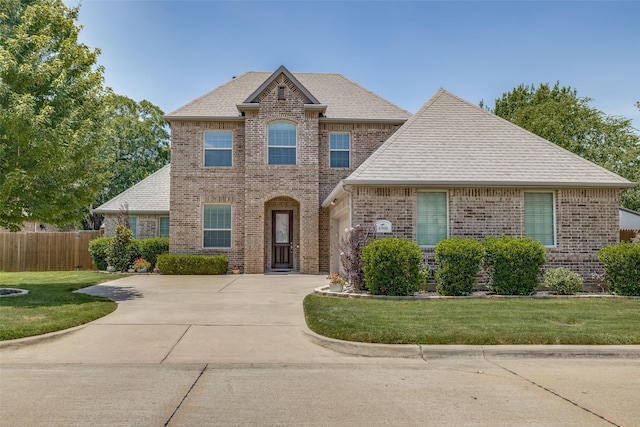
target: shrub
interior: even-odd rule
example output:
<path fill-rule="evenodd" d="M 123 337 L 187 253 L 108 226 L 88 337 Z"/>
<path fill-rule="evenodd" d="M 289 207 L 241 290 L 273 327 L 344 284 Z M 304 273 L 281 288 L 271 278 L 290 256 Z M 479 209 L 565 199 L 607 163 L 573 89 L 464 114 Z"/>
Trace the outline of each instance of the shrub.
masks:
<path fill-rule="evenodd" d="M 540 243 L 530 238 L 515 238 L 511 236 L 504 236 L 499 239 L 490 235 L 484 242 L 486 253 L 486 259 L 487 270 L 489 274 L 488 287 L 491 291 L 501 295 L 529 295 L 534 293 L 540 279 L 541 269 L 545 262 L 545 247 Z"/>
<path fill-rule="evenodd" d="M 547 270 L 544 274 L 544 286 L 556 292 L 561 295 L 574 295 L 583 289 L 584 281 L 582 277 L 575 272 L 565 268 L 553 268 Z"/>
<path fill-rule="evenodd" d="M 151 263 L 151 268 L 155 267 L 157 261 L 157 257 L 161 254 L 168 253 L 169 251 L 169 237 L 157 237 L 155 238 L 150 238 L 139 240 L 139 244 L 140 256 Z"/>
<path fill-rule="evenodd" d="M 605 247 L 599 251 L 599 259 L 604 265 L 605 279 L 611 292 L 619 295 L 630 296 L 640 296 L 640 245 L 634 243 L 624 242 L 616 245 Z"/>
<path fill-rule="evenodd" d="M 156 267 L 162 274 L 189 275 L 217 275 L 226 274 L 228 269 L 228 258 L 224 255 L 188 255 L 166 254 L 158 255 Z"/>
<path fill-rule="evenodd" d="M 436 277 L 436 290 L 439 294 L 455 296 L 462 295 L 467 295 L 472 292 L 477 283 L 477 275 L 482 265 L 485 254 L 485 250 L 482 244 L 476 240 L 457 237 L 454 237 L 438 242 L 435 247 Z"/>
<path fill-rule="evenodd" d="M 132 231 L 124 226 L 116 226 L 115 235 L 107 248 L 107 262 L 117 270 L 115 271 L 123 271 L 128 269 L 132 262 L 137 256 L 137 246 L 132 244 Z"/>
<path fill-rule="evenodd" d="M 376 295 L 388 295 L 399 296 L 412 295 L 420 288 L 420 266 L 422 259 L 420 248 L 415 242 L 394 238 L 386 238 L 369 242 L 362 250 L 365 281 L 370 293 Z"/>
<path fill-rule="evenodd" d="M 114 237 L 100 237 L 95 239 L 94 239 L 89 242 L 89 250 L 92 260 L 94 264 L 98 270 L 107 270 L 107 249 Z"/>

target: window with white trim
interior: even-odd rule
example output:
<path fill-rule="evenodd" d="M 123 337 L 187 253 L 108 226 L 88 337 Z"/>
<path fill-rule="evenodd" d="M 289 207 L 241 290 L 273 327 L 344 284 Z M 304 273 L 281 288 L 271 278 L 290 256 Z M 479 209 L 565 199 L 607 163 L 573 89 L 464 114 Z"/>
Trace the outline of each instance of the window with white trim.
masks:
<path fill-rule="evenodd" d="M 269 124 L 268 129 L 268 165 L 296 165 L 296 125 L 289 122 L 279 121 Z"/>
<path fill-rule="evenodd" d="M 330 133 L 329 143 L 330 157 L 330 168 L 350 168 L 350 134 L 345 132 L 340 133 Z"/>
<path fill-rule="evenodd" d="M 228 167 L 232 166 L 232 131 L 204 131 L 204 166 L 211 167 Z"/>
<path fill-rule="evenodd" d="M 231 248 L 231 205 L 227 204 L 206 204 L 204 207 L 203 218 L 204 216 L 203 226 L 204 232 L 203 247 L 208 248 Z"/>
<path fill-rule="evenodd" d="M 448 238 L 448 212 L 447 193 L 443 191 L 442 192 L 430 191 L 422 191 L 417 193 L 417 243 L 421 246 L 435 246 L 439 241 Z"/>
<path fill-rule="evenodd" d="M 525 235 L 534 239 L 546 246 L 555 246 L 555 226 L 554 203 L 554 196 L 552 192 L 524 192 L 524 213 Z"/>
<path fill-rule="evenodd" d="M 159 219 L 159 237 L 169 237 L 169 216 L 160 216 Z"/>

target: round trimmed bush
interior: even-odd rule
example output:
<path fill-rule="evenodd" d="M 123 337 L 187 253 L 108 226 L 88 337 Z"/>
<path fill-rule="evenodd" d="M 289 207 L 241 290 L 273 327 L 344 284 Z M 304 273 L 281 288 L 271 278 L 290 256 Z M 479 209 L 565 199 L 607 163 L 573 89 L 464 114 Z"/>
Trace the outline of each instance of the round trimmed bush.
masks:
<path fill-rule="evenodd" d="M 92 239 L 89 243 L 89 250 L 93 263 L 98 270 L 107 270 L 107 249 L 114 237 L 98 237 L 100 238 Z"/>
<path fill-rule="evenodd" d="M 436 283 L 436 291 L 442 295 L 454 296 L 467 295 L 472 292 L 477 283 L 477 275 L 482 266 L 485 254 L 485 250 L 482 244 L 476 240 L 458 237 L 454 237 L 438 242 L 435 247 L 435 255 L 436 271 L 435 275 Z"/>
<path fill-rule="evenodd" d="M 541 243 L 528 237 L 520 238 L 505 235 L 499 239 L 493 236 L 486 237 L 485 242 L 487 271 L 489 272 L 488 289 L 500 295 L 532 295 L 539 284 L 542 267 L 545 263 L 545 248 Z"/>
<path fill-rule="evenodd" d="M 574 295 L 583 289 L 584 281 L 582 277 L 577 273 L 566 268 L 553 268 L 545 271 L 544 276 L 544 286 L 556 292 L 560 295 Z"/>
<path fill-rule="evenodd" d="M 362 249 L 365 283 L 371 294 L 378 295 L 403 296 L 412 295 L 420 289 L 420 265 L 422 261 L 422 255 L 419 247 L 415 242 L 394 238 L 383 238 L 385 239 L 373 240 Z"/>
<path fill-rule="evenodd" d="M 620 295 L 629 296 L 640 296 L 640 245 L 635 243 L 624 242 L 618 244 L 606 247 L 599 251 L 599 259 L 604 265 L 605 279 L 609 287 L 610 292 Z"/>

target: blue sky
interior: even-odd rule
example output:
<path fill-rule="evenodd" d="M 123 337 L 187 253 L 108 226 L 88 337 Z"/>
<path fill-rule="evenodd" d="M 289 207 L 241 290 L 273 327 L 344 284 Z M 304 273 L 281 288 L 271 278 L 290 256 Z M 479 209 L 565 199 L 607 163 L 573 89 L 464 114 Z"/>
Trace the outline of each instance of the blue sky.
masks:
<path fill-rule="evenodd" d="M 98 61 L 106 68 L 106 83 L 119 93 L 137 100 L 147 99 L 168 113 L 246 71 L 275 71 L 281 64 L 293 72 L 322 72 L 339 73 L 411 112 L 416 112 L 441 86 L 476 105 L 482 98 L 491 107 L 496 99 L 519 84 L 559 83 L 577 88 L 579 95 L 594 98 L 592 105 L 607 113 L 633 118 L 636 127 L 640 127 L 640 113 L 633 103 L 640 100 L 640 1 L 565 1 L 561 2 L 525 1 L 468 2 L 456 1 L 176 1 L 83 0 L 79 17 L 81 41 L 102 51 Z M 64 0 L 69 5 L 77 5 L 77 0 Z"/>

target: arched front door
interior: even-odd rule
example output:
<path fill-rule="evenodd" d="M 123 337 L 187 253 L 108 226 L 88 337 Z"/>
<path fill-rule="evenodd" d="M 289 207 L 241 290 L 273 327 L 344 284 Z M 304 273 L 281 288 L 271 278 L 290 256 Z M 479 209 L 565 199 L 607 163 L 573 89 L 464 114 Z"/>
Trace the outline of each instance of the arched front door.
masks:
<path fill-rule="evenodd" d="M 293 210 L 274 210 L 272 213 L 272 263 L 271 268 L 275 270 L 289 270 L 293 268 L 293 250 L 294 246 L 293 237 Z"/>

